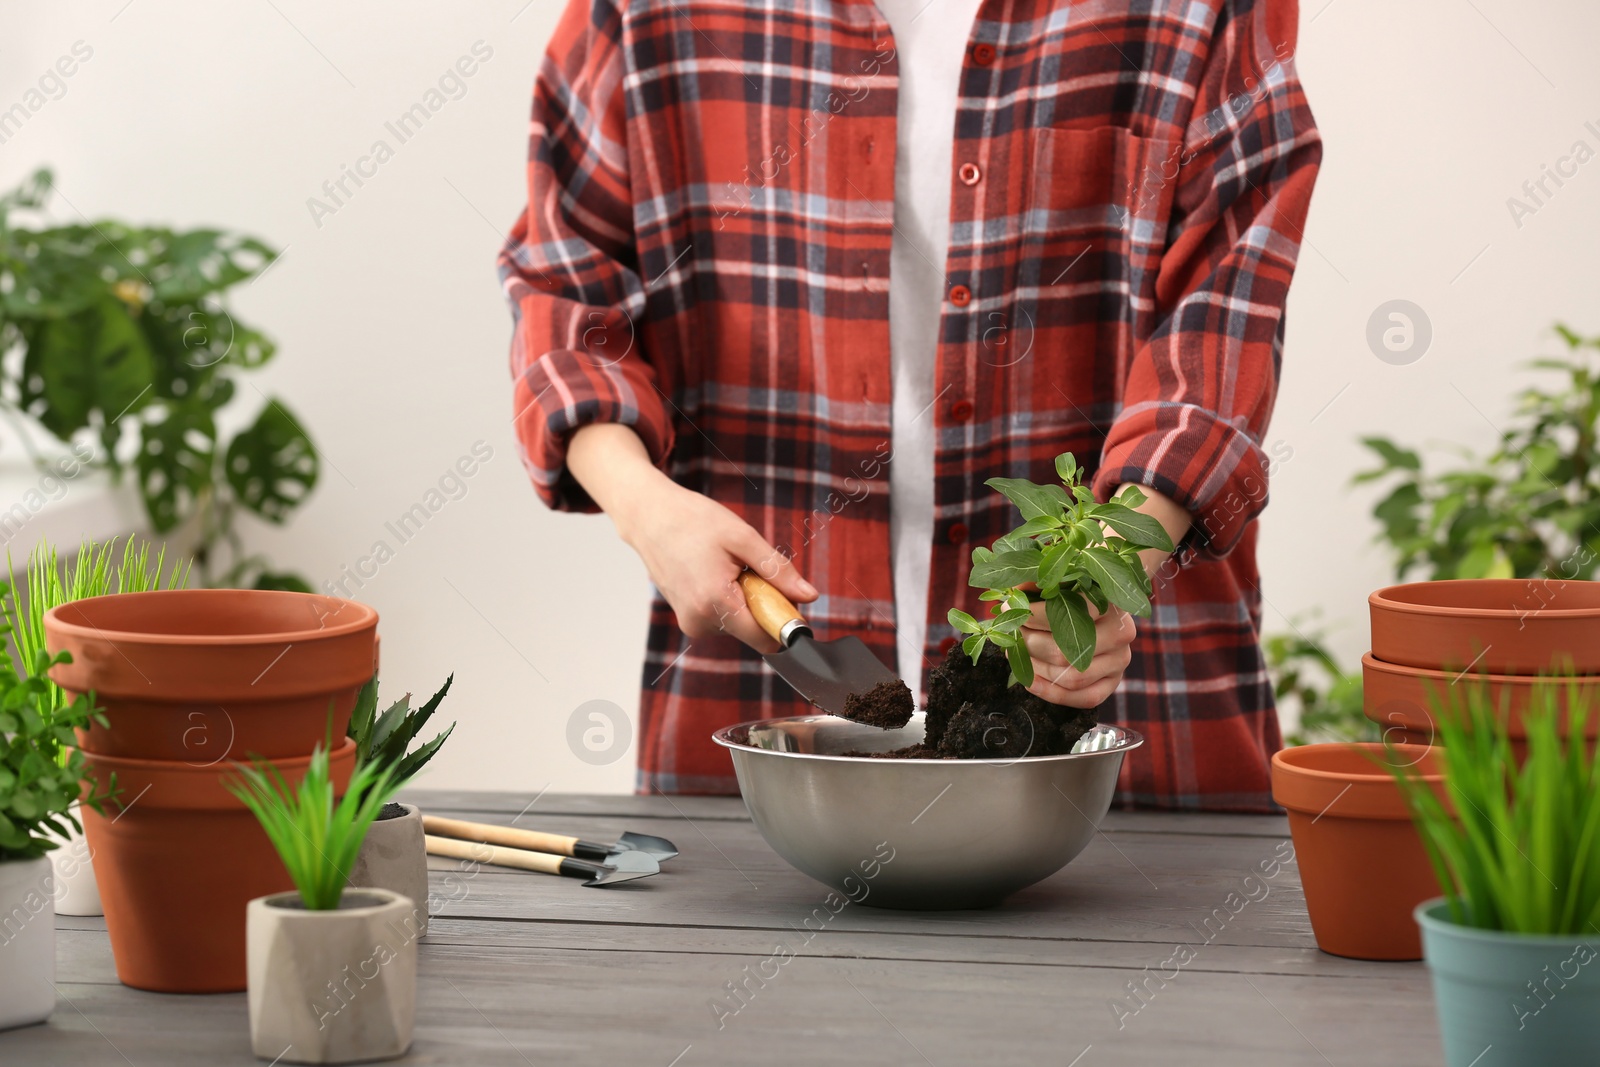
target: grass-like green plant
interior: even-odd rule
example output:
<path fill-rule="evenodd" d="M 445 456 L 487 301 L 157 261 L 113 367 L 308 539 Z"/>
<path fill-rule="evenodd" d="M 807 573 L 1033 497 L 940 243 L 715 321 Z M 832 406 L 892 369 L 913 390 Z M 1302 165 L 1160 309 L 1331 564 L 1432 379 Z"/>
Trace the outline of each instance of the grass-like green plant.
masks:
<path fill-rule="evenodd" d="M 1112 501 L 1097 504 L 1071 452 L 1056 457 L 1055 465 L 1061 484 L 1039 485 L 1023 479 L 991 478 L 985 484 L 1013 501 L 1026 521 L 995 541 L 991 548 L 975 547 L 969 585 L 985 589 L 979 599 L 991 602 L 991 619 L 979 620 L 956 608 L 947 613 L 951 625 L 966 635 L 961 646 L 976 664 L 987 643 L 1003 649 L 1011 666 L 1011 683 L 1026 686 L 1033 681 L 1032 665 L 1021 630 L 1034 602 L 1042 599 L 1053 638 L 1071 665 L 1081 670 L 1093 659 L 1096 642 L 1091 606 L 1103 613 L 1111 603 L 1138 617 L 1150 614 L 1151 583 L 1138 554 L 1149 547 L 1170 551 L 1174 545 L 1157 519 L 1133 510 L 1147 498 L 1131 485 Z"/>
<path fill-rule="evenodd" d="M 367 763 L 356 768 L 342 798 L 336 798 L 327 748 L 318 744 L 297 787 L 291 787 L 272 763 L 258 759 L 253 766 L 237 765 L 238 779 L 227 781 L 228 789 L 250 809 L 263 827 L 308 910 L 336 910 L 369 826 L 405 781 L 390 767 Z"/>
<path fill-rule="evenodd" d="M 82 697 L 52 708 L 47 672 L 55 663 L 71 661 L 65 652 L 53 658 L 41 650 L 33 655 L 28 672 L 19 672 L 4 639 L 4 625 L 0 623 L 0 861 L 35 858 L 52 849 L 73 830 L 82 830 L 70 807 L 79 800 L 86 769 L 84 756 L 73 748 L 76 728 L 105 720 L 87 697 Z M 83 800 L 97 811 L 116 793 L 115 779 L 97 786 Z M 0 601 L 9 601 L 10 588 L 0 581 Z"/>
<path fill-rule="evenodd" d="M 1569 678 L 1538 686 L 1522 719 L 1527 733 L 1527 761 L 1519 768 L 1510 743 L 1507 708 L 1497 708 L 1482 684 L 1462 681 L 1433 703 L 1448 807 L 1412 767 L 1391 766 L 1403 791 L 1450 909 L 1452 922 L 1476 928 L 1541 935 L 1600 935 L 1600 770 L 1584 731 L 1592 711 L 1575 681 Z M 1569 715 L 1565 740 L 1560 731 L 1562 696 Z"/>
<path fill-rule="evenodd" d="M 179 588 L 187 584 L 191 567 L 187 560 L 178 560 L 168 569 L 164 544 L 152 558 L 151 543 L 131 537 L 122 543 L 119 559 L 117 539 L 102 543 L 85 540 L 71 561 L 61 559 L 53 545 L 41 540 L 28 556 L 24 577 L 27 598 L 20 605 L 15 598 L 6 603 L 5 614 L 24 669 L 41 662 L 38 657 L 46 651 L 45 614 L 62 604 L 99 595 Z M 45 713 L 52 715 L 69 703 L 66 694 L 46 676 L 38 675 L 45 681 Z M 9 551 L 7 555 L 8 573 L 13 589 L 19 585 Z"/>
<path fill-rule="evenodd" d="M 363 687 L 353 710 L 347 735 L 357 743 L 357 761 L 360 766 L 372 765 L 390 769 L 401 780 L 409 780 L 429 761 L 453 731 L 455 723 L 413 752 L 408 753 L 407 749 L 444 699 L 453 681 L 453 673 L 433 697 L 416 709 L 410 707 L 411 694 L 407 693 L 381 713 L 377 715 L 378 681 L 376 675 Z"/>

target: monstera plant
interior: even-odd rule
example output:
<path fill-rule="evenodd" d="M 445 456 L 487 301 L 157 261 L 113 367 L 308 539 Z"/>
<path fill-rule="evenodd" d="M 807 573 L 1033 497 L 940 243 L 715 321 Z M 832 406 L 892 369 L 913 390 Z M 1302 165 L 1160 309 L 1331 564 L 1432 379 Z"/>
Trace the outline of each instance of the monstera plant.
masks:
<path fill-rule="evenodd" d="M 193 540 L 197 578 L 209 585 L 309 589 L 301 578 L 274 570 L 263 557 L 248 554 L 234 522 L 241 509 L 273 524 L 282 524 L 313 490 L 319 474 L 319 455 L 302 425 L 281 400 L 265 396 L 243 376 L 269 362 L 276 350 L 271 339 L 236 319 L 225 302 L 228 292 L 266 270 L 278 253 L 256 238 L 215 230 L 136 226 L 106 219 L 47 226 L 41 214 L 53 185 L 50 171 L 42 170 L 0 199 L 0 402 L 68 445 L 87 466 L 107 469 L 115 479 L 133 471 L 151 527 L 160 534 L 182 527 Z M 243 426 L 230 435 L 221 426 Z"/>

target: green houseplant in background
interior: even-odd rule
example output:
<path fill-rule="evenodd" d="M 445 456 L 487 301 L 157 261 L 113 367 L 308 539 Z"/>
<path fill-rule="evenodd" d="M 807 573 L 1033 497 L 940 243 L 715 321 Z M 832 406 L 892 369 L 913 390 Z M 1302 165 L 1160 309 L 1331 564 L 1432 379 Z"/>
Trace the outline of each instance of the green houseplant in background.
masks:
<path fill-rule="evenodd" d="M 269 762 L 239 768 L 239 779 L 228 786 L 260 821 L 297 890 L 251 900 L 247 910 L 248 1000 L 253 1051 L 265 1060 L 286 1057 L 293 1063 L 340 1063 L 402 1056 L 410 1046 L 415 1010 L 416 940 L 403 926 L 412 901 L 384 888 L 345 888 L 363 841 L 378 813 L 404 783 L 392 767 L 369 762 L 356 767 L 342 797 L 337 797 L 326 746 L 317 746 L 298 786 L 292 788 Z M 345 984 L 344 975 L 358 975 L 358 988 Z"/>
<path fill-rule="evenodd" d="M 38 219 L 52 189 L 50 171 L 42 170 L 0 199 L 0 353 L 17 354 L 0 365 L 0 410 L 23 416 L 117 479 L 132 471 L 152 530 L 164 534 L 184 527 L 202 584 L 310 590 L 302 578 L 272 569 L 265 559 L 247 553 L 235 522 L 242 511 L 276 525 L 285 522 L 317 484 L 320 457 L 305 430 L 282 400 L 263 396 L 245 375 L 271 361 L 276 347 L 266 335 L 236 319 L 225 301 L 230 290 L 259 276 L 278 254 L 256 238 L 215 230 L 136 226 L 112 220 L 46 226 Z M 235 434 L 222 427 L 242 421 L 238 407 L 257 408 Z"/>
<path fill-rule="evenodd" d="M 429 921 L 426 837 L 421 812 L 415 805 L 392 802 L 385 805 L 370 828 L 350 875 L 350 884 L 391 890 L 411 900 L 412 909 L 406 923 L 419 939 L 427 934 Z M 452 674 L 430 700 L 413 710 L 409 692 L 378 714 L 378 678 L 371 679 L 358 696 L 347 735 L 357 743 L 357 766 L 385 770 L 399 781 L 410 781 L 433 756 L 452 733 L 455 723 L 413 751 L 407 751 L 447 694 L 453 682 Z"/>
<path fill-rule="evenodd" d="M 1355 476 L 1354 484 L 1381 483 L 1389 490 L 1372 509 L 1380 528 L 1379 540 L 1393 553 L 1396 580 L 1500 577 L 1592 580 L 1600 563 L 1600 337 L 1585 337 L 1559 323 L 1553 329 L 1566 350 L 1560 358 L 1534 360 L 1529 367 L 1558 375 L 1553 384 L 1535 384 L 1522 390 L 1494 448 L 1486 454 L 1463 451 L 1456 464 L 1437 470 L 1414 448 L 1380 436 L 1362 439 L 1379 464 Z M 1375 738 L 1379 729 L 1362 715 L 1359 671 L 1349 673 L 1326 652 L 1324 632 L 1301 626 L 1293 636 L 1269 637 L 1264 643 L 1280 696 L 1299 701 L 1303 725 L 1292 741 Z"/>
<path fill-rule="evenodd" d="M 1541 685 L 1524 717 L 1529 757 L 1519 769 L 1506 721 L 1481 684 L 1458 684 L 1434 702 L 1447 804 L 1405 767 L 1394 769 L 1436 871 L 1445 898 L 1418 907 L 1449 1067 L 1507 1067 L 1592 1061 L 1595 1019 L 1600 1012 L 1600 799 L 1600 767 L 1583 735 L 1591 710 L 1574 679 Z M 1563 703 L 1571 715 L 1568 738 L 1562 738 L 1559 722 Z"/>
<path fill-rule="evenodd" d="M 152 558 L 150 542 L 128 537 L 117 554 L 118 539 L 105 543 L 83 542 L 71 560 L 60 559 L 55 547 L 41 540 L 29 555 L 21 586 L 8 552 L 7 561 L 11 588 L 25 588 L 26 597 L 5 602 L 4 615 L 21 664 L 38 667 L 48 663 L 44 619 L 47 612 L 63 603 L 111 593 L 141 592 L 161 588 L 181 588 L 187 584 L 190 567 L 186 560 L 167 567 L 165 545 Z M 75 820 L 60 840 L 63 847 L 49 853 L 55 880 L 55 906 L 58 914 L 93 916 L 103 914 L 87 844 Z M 41 686 L 40 710 L 47 720 L 80 724 L 65 711 L 72 706 L 65 693 L 40 669 L 29 677 Z M 65 745 L 76 744 L 69 728 L 66 740 L 57 744 L 51 756 L 65 767 L 68 757 Z"/>
<path fill-rule="evenodd" d="M 75 743 L 74 728 L 86 725 L 98 716 L 86 697 L 52 709 L 45 675 L 52 663 L 66 660 L 65 654 L 54 659 L 41 652 L 19 670 L 4 641 L 0 641 L 0 913 L 6 920 L 0 955 L 0 1029 L 43 1021 L 54 1008 L 54 896 L 47 854 L 80 827 L 71 810 L 79 800 L 85 773 L 83 755 L 66 747 Z M 115 786 L 110 782 L 84 799 L 96 810 L 114 794 Z M 0 600 L 10 597 L 10 589 L 0 582 Z"/>

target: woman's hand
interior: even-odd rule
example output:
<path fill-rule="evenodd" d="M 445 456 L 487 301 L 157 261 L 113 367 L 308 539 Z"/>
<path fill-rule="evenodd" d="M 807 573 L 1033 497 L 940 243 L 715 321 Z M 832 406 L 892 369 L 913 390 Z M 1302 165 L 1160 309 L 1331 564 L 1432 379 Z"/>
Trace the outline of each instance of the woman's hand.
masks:
<path fill-rule="evenodd" d="M 1113 604 L 1095 619 L 1096 649 L 1093 659 L 1082 672 L 1072 668 L 1051 634 L 1043 602 L 1032 604 L 1033 616 L 1024 622 L 1022 632 L 1032 660 L 1035 677 L 1028 691 L 1052 703 L 1076 708 L 1091 709 L 1104 702 L 1116 690 L 1131 659 L 1131 644 L 1137 632 L 1134 618 Z"/>
<path fill-rule="evenodd" d="M 735 579 L 748 566 L 795 602 L 812 602 L 818 594 L 785 557 L 731 510 L 703 495 L 680 486 L 654 467 L 639 437 L 625 425 L 595 424 L 578 430 L 569 445 L 568 468 L 613 521 L 621 537 L 639 554 L 653 582 L 673 609 L 681 629 L 691 640 L 726 632 L 761 652 L 776 651 L 779 646 L 753 619 Z"/>

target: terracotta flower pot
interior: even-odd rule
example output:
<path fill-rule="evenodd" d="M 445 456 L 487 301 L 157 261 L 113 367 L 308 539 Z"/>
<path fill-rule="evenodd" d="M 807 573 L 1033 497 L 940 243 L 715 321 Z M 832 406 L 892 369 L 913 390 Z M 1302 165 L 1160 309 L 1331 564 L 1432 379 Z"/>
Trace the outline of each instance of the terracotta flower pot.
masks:
<path fill-rule="evenodd" d="M 297 894 L 285 893 L 251 901 L 248 906 L 249 1008 L 252 1050 L 259 1058 L 275 1062 L 329 1064 L 389 1059 L 403 1055 L 411 1045 L 415 1014 L 417 949 L 415 936 L 406 923 L 412 902 L 384 889 L 345 890 L 339 909 L 313 912 L 303 907 Z"/>
<path fill-rule="evenodd" d="M 375 820 L 369 828 L 349 877 L 351 886 L 384 889 L 409 899 L 412 905 L 403 921 L 419 940 L 427 935 L 429 914 L 427 854 L 424 829 L 420 812 L 415 805 L 403 804 L 404 814 L 391 818 Z"/>
<path fill-rule="evenodd" d="M 1529 579 L 1476 579 L 1436 581 L 1390 586 L 1369 595 L 1373 655 L 1383 662 L 1427 669 L 1467 670 L 1505 675 L 1531 675 L 1564 667 L 1583 675 L 1600 674 L 1600 582 Z"/>
<path fill-rule="evenodd" d="M 368 606 L 339 598 L 283 591 L 200 589 L 108 595 L 71 602 L 52 609 L 44 620 L 50 650 L 71 652 L 73 663 L 56 666 L 50 676 L 70 694 L 94 691 L 110 725 L 79 732 L 84 752 L 123 758 L 183 761 L 202 768 L 229 759 L 302 757 L 327 735 L 331 707 L 333 736 L 343 738 L 358 692 L 375 670 L 377 613 Z"/>
<path fill-rule="evenodd" d="M 114 772 L 121 794 L 101 815 L 85 809 L 83 821 L 91 850 L 118 976 L 127 985 L 152 991 L 194 993 L 237 991 L 246 988 L 245 910 L 249 900 L 293 888 L 287 873 L 256 817 L 223 785 L 235 773 L 231 764 L 197 768 L 184 763 L 124 759 L 86 753 L 86 773 L 100 783 Z M 354 770 L 356 743 L 348 740 L 331 754 L 331 775 L 340 794 Z M 302 778 L 310 756 L 272 761 L 292 788 Z"/>
<path fill-rule="evenodd" d="M 1511 745 L 1519 761 L 1526 758 L 1526 728 L 1522 719 L 1530 701 L 1541 686 L 1553 686 L 1564 717 L 1567 710 L 1567 686 L 1564 682 L 1544 680 L 1534 676 L 1460 674 L 1385 663 L 1369 653 L 1363 656 L 1363 691 L 1365 716 L 1385 729 L 1387 739 L 1427 745 L 1435 741 L 1433 697 L 1446 698 L 1452 685 L 1486 685 L 1488 697 L 1496 708 L 1505 708 Z M 1579 679 L 1579 692 L 1588 699 L 1590 708 L 1600 708 L 1600 678 Z M 1591 717 L 1585 731 L 1592 742 L 1600 733 L 1600 717 Z M 1560 733 L 1566 737 L 1565 722 Z"/>
<path fill-rule="evenodd" d="M 1309 913 L 1318 946 L 1330 954 L 1367 960 L 1414 960 L 1422 958 L 1420 935 L 1411 914 L 1418 903 L 1437 895 L 1440 889 L 1397 784 L 1381 763 L 1386 753 L 1382 744 L 1323 744 L 1284 749 L 1273 757 L 1272 774 L 1273 799 L 1286 808 Z M 1421 746 L 1398 745 L 1399 759 L 1416 766 L 1437 790 L 1442 780 L 1431 750 Z"/>

